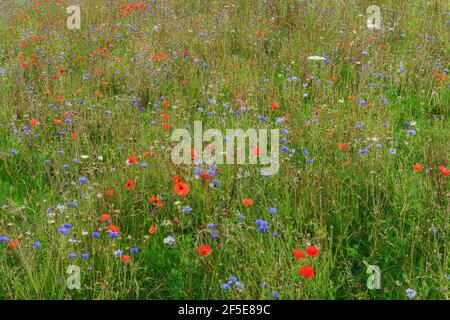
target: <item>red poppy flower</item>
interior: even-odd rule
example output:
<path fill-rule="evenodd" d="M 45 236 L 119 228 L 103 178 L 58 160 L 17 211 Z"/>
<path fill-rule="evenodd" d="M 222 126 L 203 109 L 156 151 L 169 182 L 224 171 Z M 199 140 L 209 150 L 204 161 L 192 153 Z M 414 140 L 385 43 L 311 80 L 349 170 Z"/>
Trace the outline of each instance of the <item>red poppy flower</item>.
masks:
<path fill-rule="evenodd" d="M 112 197 L 114 193 L 115 192 L 111 189 L 107 189 L 105 192 L 105 195 L 109 197 Z"/>
<path fill-rule="evenodd" d="M 253 204 L 253 200 L 249 198 L 245 198 L 242 200 L 242 204 L 247 207 L 250 206 L 254 205 Z"/>
<path fill-rule="evenodd" d="M 314 270 L 311 266 L 307 265 L 306 265 L 302 267 L 298 270 L 299 274 L 303 276 L 307 279 L 311 279 L 314 275 Z"/>
<path fill-rule="evenodd" d="M 339 142 L 338 147 L 341 151 L 346 151 L 347 149 L 347 145 L 344 143 L 340 143 Z"/>
<path fill-rule="evenodd" d="M 100 221 L 109 221 L 110 219 L 110 214 L 105 213 L 104 215 L 103 213 L 100 217 Z"/>
<path fill-rule="evenodd" d="M 293 250 L 292 255 L 293 253 L 293 255 L 296 259 L 300 259 L 305 258 L 304 253 L 302 250 Z"/>
<path fill-rule="evenodd" d="M 306 253 L 310 256 L 314 256 L 313 257 L 317 256 L 320 251 L 319 249 L 314 246 L 310 246 L 305 249 Z"/>
<path fill-rule="evenodd" d="M 130 262 L 131 261 L 131 257 L 128 255 L 122 255 L 121 258 L 121 262 L 126 263 Z"/>
<path fill-rule="evenodd" d="M 182 179 L 178 176 L 174 176 L 173 179 L 174 184 L 181 182 L 182 182 Z"/>
<path fill-rule="evenodd" d="M 152 235 L 156 233 L 156 227 L 153 225 L 151 225 L 149 229 L 149 233 Z"/>
<path fill-rule="evenodd" d="M 152 156 L 152 152 L 148 151 L 145 151 L 143 155 L 143 158 L 147 158 L 151 156 Z"/>
<path fill-rule="evenodd" d="M 206 172 L 202 172 L 200 175 L 200 178 L 205 181 L 208 181 L 212 179 L 212 175 L 210 175 L 210 174 Z"/>
<path fill-rule="evenodd" d="M 441 166 L 438 167 L 439 170 L 443 176 L 450 176 L 450 169 L 446 169 L 445 167 L 441 165 Z"/>
<path fill-rule="evenodd" d="M 198 249 L 198 251 L 201 255 L 205 257 L 211 254 L 212 253 L 212 249 L 207 245 L 201 245 Z"/>
<path fill-rule="evenodd" d="M 13 249 L 19 246 L 20 244 L 21 243 L 17 240 L 10 240 L 8 243 L 8 248 L 12 248 Z"/>
<path fill-rule="evenodd" d="M 273 102 L 271 103 L 271 107 L 274 111 L 275 110 L 279 109 L 280 105 L 279 107 L 279 103 L 275 102 Z"/>
<path fill-rule="evenodd" d="M 154 196 L 150 198 L 150 202 L 155 204 L 156 206 L 161 207 L 163 206 L 163 202 L 157 197 Z"/>
<path fill-rule="evenodd" d="M 175 193 L 180 196 L 184 196 L 188 195 L 190 190 L 189 185 L 183 182 L 179 182 L 175 184 L 174 189 Z"/>
<path fill-rule="evenodd" d="M 37 119 L 36 119 L 34 118 L 30 120 L 29 123 L 31 126 L 35 126 L 40 123 L 39 122 Z"/>
<path fill-rule="evenodd" d="M 126 188 L 129 190 L 134 189 L 135 185 L 135 181 L 133 180 L 127 180 L 126 184 Z"/>
<path fill-rule="evenodd" d="M 119 233 L 120 232 L 120 228 L 114 225 L 109 225 L 108 227 L 108 231 L 111 232 Z"/>
<path fill-rule="evenodd" d="M 133 165 L 137 164 L 137 158 L 133 156 L 130 157 L 126 160 L 128 160 L 128 164 Z"/>
<path fill-rule="evenodd" d="M 416 164 L 413 166 L 413 170 L 417 171 L 421 171 L 423 170 L 423 166 L 420 164 Z"/>

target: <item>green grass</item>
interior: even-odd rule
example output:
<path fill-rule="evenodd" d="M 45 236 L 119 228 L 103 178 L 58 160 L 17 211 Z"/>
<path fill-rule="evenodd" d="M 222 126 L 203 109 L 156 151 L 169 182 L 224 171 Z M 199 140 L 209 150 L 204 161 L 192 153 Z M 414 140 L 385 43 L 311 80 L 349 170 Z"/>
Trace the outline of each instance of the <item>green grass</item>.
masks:
<path fill-rule="evenodd" d="M 37 7 L 8 3 L 0 7 L 7 15 L 0 18 L 0 68 L 7 70 L 0 77 L 0 190 L 0 234 L 21 242 L 14 250 L 0 241 L 0 299 L 271 299 L 275 290 L 281 299 L 408 299 L 404 290 L 411 288 L 417 291 L 417 299 L 448 299 L 450 181 L 436 169 L 440 165 L 450 168 L 450 81 L 435 78 L 435 72 L 448 77 L 450 40 L 449 5 L 446 1 L 277 1 L 182 2 L 171 0 L 153 4 L 150 11 L 132 10 L 127 18 L 116 15 L 121 1 L 77 1 L 82 7 L 82 30 L 66 30 L 66 3 L 44 2 Z M 214 178 L 221 182 L 217 189 L 194 176 L 194 166 L 171 164 L 171 131 L 201 119 L 205 128 L 273 128 L 288 129 L 286 146 L 295 153 L 281 153 L 279 173 L 269 178 L 259 175 L 259 165 L 220 165 Z M 367 30 L 365 9 L 372 4 L 380 5 L 384 31 Z M 366 286 L 368 265 L 379 265 L 382 275 L 382 289 L 369 291 Z M 81 267 L 81 290 L 69 290 L 66 285 L 68 265 Z M 172 176 L 179 176 L 190 185 L 190 194 L 183 198 L 174 194 Z M 319 256 L 296 260 L 291 251 L 313 245 L 320 249 Z M 110 213 L 111 223 L 120 227 L 120 236 L 112 240 L 105 231 L 109 223 L 98 221 L 102 213 Z M 244 287 L 243 291 L 220 289 L 230 276 L 236 276 Z M 307 263 L 315 269 L 315 276 L 307 281 L 297 271 Z M 135 247 L 139 250 L 126 265 L 114 253 L 119 249 L 126 255 Z M 124 164 L 131 155 L 148 164 L 147 170 Z M 269 232 L 258 234 L 255 220 L 268 220 Z M 196 249 L 206 243 L 214 252 L 203 258 Z M 73 225 L 68 236 L 61 235 L 57 229 L 66 223 Z M 326 55 L 330 61 L 307 61 L 310 55 Z M 150 58 L 162 53 L 173 58 L 169 61 L 155 61 Z M 163 206 L 159 208 L 148 200 L 155 195 L 162 198 Z M 213 240 L 208 224 L 216 224 L 219 237 Z M 134 190 L 126 190 L 125 183 L 129 178 L 137 181 Z M 171 247 L 163 242 L 170 235 L 177 239 Z M 243 198 L 253 198 L 253 206 L 243 207 Z M 39 119 L 39 125 L 25 129 L 32 118 Z M 340 151 L 337 144 L 347 143 L 348 151 Z M 102 234 L 100 240 L 90 237 L 95 230 Z M 414 164 L 422 164 L 425 170 L 413 171 Z M 158 229 L 154 235 L 147 232 L 152 224 Z M 270 108 L 273 101 L 280 103 L 278 111 Z M 64 124 L 65 114 L 70 114 L 71 124 Z M 184 206 L 191 206 L 192 214 L 183 213 Z M 104 194 L 107 189 L 115 190 L 112 198 Z M 81 176 L 89 178 L 87 184 L 78 183 Z M 277 118 L 288 118 L 284 124 L 276 124 Z M 32 242 L 41 242 L 42 248 L 32 248 Z M 68 259 L 69 252 L 78 254 L 75 260 Z M 268 212 L 272 206 L 278 210 L 274 216 Z M 79 256 L 84 253 L 91 255 L 86 261 Z M 416 135 L 408 135 L 407 129 L 415 129 Z M 406 71 L 399 72 L 401 61 Z M 130 101 L 138 99 L 139 108 Z M 75 200 L 78 207 L 68 207 Z"/>

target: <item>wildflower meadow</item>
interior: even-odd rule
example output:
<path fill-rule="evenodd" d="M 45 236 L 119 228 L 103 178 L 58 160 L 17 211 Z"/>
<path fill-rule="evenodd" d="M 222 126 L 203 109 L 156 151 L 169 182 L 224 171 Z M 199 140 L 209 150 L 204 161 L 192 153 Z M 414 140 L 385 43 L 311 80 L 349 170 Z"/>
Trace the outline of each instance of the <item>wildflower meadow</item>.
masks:
<path fill-rule="evenodd" d="M 113 0 L 1 0 L 0 9 L 0 300 L 186 300 L 449 300 L 450 277 L 449 225 L 450 221 L 450 4 L 449 0 L 233 0 L 215 1 L 151 0 L 144 2 Z"/>

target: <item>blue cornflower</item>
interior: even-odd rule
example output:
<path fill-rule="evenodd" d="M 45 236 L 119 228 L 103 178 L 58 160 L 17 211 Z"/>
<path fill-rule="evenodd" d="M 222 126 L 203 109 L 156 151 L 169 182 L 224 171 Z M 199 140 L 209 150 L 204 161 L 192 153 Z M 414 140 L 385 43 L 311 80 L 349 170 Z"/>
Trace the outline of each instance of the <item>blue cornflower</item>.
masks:
<path fill-rule="evenodd" d="M 110 232 L 109 234 L 111 238 L 116 238 L 120 235 L 116 232 Z"/>
<path fill-rule="evenodd" d="M 412 129 L 408 129 L 410 130 L 407 130 L 407 134 L 411 135 L 415 135 L 416 133 L 416 131 Z"/>
<path fill-rule="evenodd" d="M 396 150 L 392 148 L 389 150 L 389 152 L 391 155 L 395 155 L 396 154 Z"/>
<path fill-rule="evenodd" d="M 139 167 L 143 169 L 148 168 L 148 163 L 147 162 L 143 162 L 139 164 Z"/>
<path fill-rule="evenodd" d="M 272 293 L 271 294 L 274 299 L 279 299 L 279 295 L 277 291 L 272 291 Z"/>
<path fill-rule="evenodd" d="M 100 236 L 101 236 L 99 232 L 93 232 L 92 235 L 93 238 L 100 238 Z"/>
<path fill-rule="evenodd" d="M 41 248 L 42 246 L 40 242 L 33 242 L 32 245 L 34 248 Z"/>
<path fill-rule="evenodd" d="M 277 209 L 273 207 L 269 209 L 269 213 L 272 214 L 276 214 L 277 210 Z"/>
<path fill-rule="evenodd" d="M 69 253 L 68 256 L 69 259 L 74 259 L 78 256 L 74 253 Z"/>
<path fill-rule="evenodd" d="M 136 254 L 138 251 L 138 249 L 134 247 L 130 249 L 130 253 L 132 254 Z"/>
<path fill-rule="evenodd" d="M 183 209 L 183 213 L 189 214 L 192 213 L 192 208 L 189 206 L 185 206 Z"/>
<path fill-rule="evenodd" d="M 85 253 L 83 254 L 81 254 L 81 258 L 85 260 L 89 259 L 90 255 L 89 257 L 89 254 Z"/>
<path fill-rule="evenodd" d="M 416 291 L 410 288 L 409 288 L 405 290 L 405 292 L 408 298 L 412 299 L 416 297 L 417 293 Z"/>
<path fill-rule="evenodd" d="M 60 227 L 58 230 L 60 234 L 61 233 L 63 235 L 67 235 L 70 231 L 70 230 L 64 227 Z"/>
<path fill-rule="evenodd" d="M 85 177 L 81 177 L 80 176 L 79 181 L 81 184 L 86 184 L 88 181 L 89 180 Z"/>
<path fill-rule="evenodd" d="M 220 186 L 220 181 L 216 179 L 215 179 L 211 181 L 212 186 L 216 188 L 219 188 Z"/>
<path fill-rule="evenodd" d="M 165 244 L 172 245 L 173 245 L 174 241 L 175 243 L 175 238 L 173 236 L 169 236 L 167 237 L 163 240 Z"/>
<path fill-rule="evenodd" d="M 231 289 L 231 286 L 227 283 L 225 283 L 221 285 L 221 288 L 225 290 L 227 290 Z"/>
<path fill-rule="evenodd" d="M 258 228 L 257 227 L 258 232 L 263 233 L 267 232 L 268 230 L 268 222 L 261 219 L 259 219 L 255 221 L 255 225 L 256 224 Z"/>

